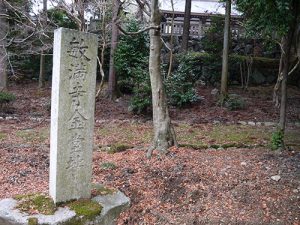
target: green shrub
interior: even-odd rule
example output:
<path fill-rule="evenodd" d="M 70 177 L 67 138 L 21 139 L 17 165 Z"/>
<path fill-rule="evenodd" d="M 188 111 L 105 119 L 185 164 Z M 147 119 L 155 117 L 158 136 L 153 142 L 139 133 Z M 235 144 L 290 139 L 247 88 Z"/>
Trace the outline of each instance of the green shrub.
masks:
<path fill-rule="evenodd" d="M 122 93 L 132 93 L 134 88 L 138 82 L 136 79 L 137 76 L 141 76 L 142 69 L 147 69 L 149 63 L 145 60 L 145 56 L 147 58 L 149 54 L 149 49 L 147 44 L 148 42 L 148 37 L 147 33 L 143 33 L 136 35 L 125 35 L 121 36 L 118 45 L 115 55 L 115 66 L 117 71 L 118 77 L 118 87 Z M 136 19 L 129 19 L 126 24 L 126 32 L 135 32 L 142 28 Z"/>
<path fill-rule="evenodd" d="M 174 69 L 173 73 L 180 71 L 180 73 L 185 73 L 187 77 L 187 80 L 194 82 L 201 80 L 207 84 L 214 85 L 220 82 L 221 76 L 221 58 L 219 55 L 207 53 L 197 52 L 190 52 L 186 54 L 179 54 L 175 55 L 175 65 L 177 64 Z"/>
<path fill-rule="evenodd" d="M 198 58 L 198 54 L 192 53 L 188 53 L 186 54 L 181 54 L 177 55 L 177 60 L 178 64 L 173 72 L 165 81 L 168 98 L 170 104 L 174 106 L 181 107 L 195 102 L 200 99 L 196 91 L 195 87 L 196 81 L 200 79 L 201 73 L 201 67 L 194 65 L 199 63 Z"/>
<path fill-rule="evenodd" d="M 130 101 L 130 105 L 129 107 L 131 111 L 137 114 L 144 114 L 148 113 L 151 109 L 152 100 L 151 97 L 151 91 L 150 78 L 148 70 L 148 55 L 149 57 L 148 34 L 146 33 L 141 33 L 141 34 L 129 36 L 127 35 L 121 36 L 115 55 L 115 63 L 118 76 L 118 87 L 122 93 L 129 93 L 133 95 Z M 135 32 L 142 28 L 139 24 L 137 20 L 133 19 L 128 20 L 126 30 L 129 32 Z"/>
<path fill-rule="evenodd" d="M 0 111 L 4 113 L 13 113 L 13 109 L 10 104 L 11 103 L 14 101 L 15 101 L 16 97 L 15 95 L 11 93 L 5 92 L 1 91 L 3 92 L 0 92 Z"/>
<path fill-rule="evenodd" d="M 16 96 L 15 95 L 11 93 L 5 92 L 1 91 L 3 92 L 0 92 L 0 105 L 5 104 L 7 104 L 15 100 L 16 98 Z"/>
<path fill-rule="evenodd" d="M 244 99 L 244 97 L 243 99 L 240 95 L 234 94 L 229 94 L 227 98 L 225 99 L 224 106 L 230 110 L 238 110 L 245 109 L 246 107 L 246 103 Z"/>
<path fill-rule="evenodd" d="M 283 143 L 284 139 L 284 133 L 282 129 L 277 129 L 276 131 L 272 133 L 271 142 L 271 149 L 273 150 L 277 150 L 284 147 Z"/>
<path fill-rule="evenodd" d="M 182 73 L 178 72 L 171 76 L 166 80 L 166 86 L 168 98 L 171 105 L 181 107 L 195 102 L 199 100 L 200 98 L 197 94 L 195 87 L 194 89 L 195 83 L 196 82 L 192 82 L 186 81 L 186 76 Z"/>

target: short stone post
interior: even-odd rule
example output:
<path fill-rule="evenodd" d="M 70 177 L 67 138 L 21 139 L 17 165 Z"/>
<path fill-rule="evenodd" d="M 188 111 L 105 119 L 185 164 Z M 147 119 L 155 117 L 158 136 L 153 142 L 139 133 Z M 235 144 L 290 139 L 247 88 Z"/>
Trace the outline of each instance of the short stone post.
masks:
<path fill-rule="evenodd" d="M 93 141 L 94 119 L 96 75 L 97 39 L 96 35 L 63 28 L 58 28 L 54 33 L 53 68 L 52 88 L 51 111 L 50 160 L 50 178 L 49 183 L 50 195 L 56 203 L 75 199 L 86 198 L 90 198 L 91 192 L 92 158 Z"/>

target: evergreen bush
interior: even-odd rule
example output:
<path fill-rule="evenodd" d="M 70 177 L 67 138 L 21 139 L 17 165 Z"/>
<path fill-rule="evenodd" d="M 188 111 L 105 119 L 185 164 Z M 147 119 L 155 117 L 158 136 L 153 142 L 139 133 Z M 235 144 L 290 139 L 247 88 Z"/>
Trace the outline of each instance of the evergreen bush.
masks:
<path fill-rule="evenodd" d="M 3 106 L 4 104 L 8 104 L 12 102 L 16 99 L 16 96 L 14 94 L 7 92 L 1 91 L 0 94 L 0 106 Z"/>

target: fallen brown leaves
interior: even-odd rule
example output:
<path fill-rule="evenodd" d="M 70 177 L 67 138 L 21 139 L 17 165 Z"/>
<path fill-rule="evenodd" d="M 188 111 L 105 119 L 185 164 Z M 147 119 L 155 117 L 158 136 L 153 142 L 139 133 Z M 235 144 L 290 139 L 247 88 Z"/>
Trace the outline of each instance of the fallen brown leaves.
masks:
<path fill-rule="evenodd" d="M 118 224 L 243 224 L 300 224 L 300 155 L 299 148 L 295 148 L 294 152 L 284 152 L 280 154 L 272 152 L 266 147 L 248 149 L 244 148 L 237 148 L 196 150 L 186 147 L 170 149 L 170 153 L 165 157 L 159 157 L 156 152 L 149 161 L 145 156 L 145 151 L 150 143 L 151 137 L 151 121 L 146 122 L 142 117 L 135 117 L 127 112 L 126 98 L 114 104 L 104 99 L 96 104 L 96 119 L 103 121 L 96 123 L 95 136 L 95 150 L 93 156 L 93 183 L 101 183 L 106 186 L 119 189 L 131 198 L 131 207 L 118 219 Z M 37 95 L 35 87 L 25 88 L 14 87 L 13 91 L 17 94 L 19 100 L 14 104 L 17 120 L 0 120 L 0 133 L 5 136 L 0 141 L 0 198 L 9 197 L 19 194 L 38 192 L 48 193 L 49 143 L 49 120 L 44 120 L 36 127 L 37 122 L 28 118 L 32 116 L 49 119 L 49 112 L 46 107 L 50 100 L 50 89 L 46 89 Z M 209 87 L 199 90 L 200 94 L 205 96 L 205 101 L 188 109 L 172 109 L 171 114 L 177 121 L 175 128 L 179 137 L 188 144 L 192 142 L 214 144 L 227 143 L 227 139 L 220 135 L 224 130 L 237 128 L 229 126 L 217 131 L 211 124 L 213 120 L 217 119 L 222 122 L 240 120 L 275 121 L 276 117 L 272 103 L 256 90 L 242 93 L 249 100 L 252 96 L 255 101 L 250 101 L 247 110 L 232 112 L 215 106 L 211 100 Z M 103 148 L 117 142 L 135 147 L 125 151 L 109 155 Z M 288 111 L 289 120 L 296 120 L 299 113 L 299 94 L 296 93 L 296 100 L 292 102 Z M 255 130 L 247 136 L 249 142 L 266 143 Z M 281 179 L 277 182 L 269 178 L 275 175 L 280 175 Z M 295 143 L 299 136 L 294 136 Z M 180 121 L 184 120 L 185 126 Z"/>

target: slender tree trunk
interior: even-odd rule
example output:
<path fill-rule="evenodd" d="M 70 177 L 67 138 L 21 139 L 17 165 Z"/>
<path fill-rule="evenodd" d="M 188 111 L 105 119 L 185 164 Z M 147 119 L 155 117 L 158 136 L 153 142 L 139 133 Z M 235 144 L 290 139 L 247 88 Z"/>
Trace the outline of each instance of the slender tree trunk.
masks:
<path fill-rule="evenodd" d="M 42 49 L 40 56 L 40 68 L 39 79 L 39 83 L 38 87 L 41 88 L 43 88 L 45 85 L 45 57 L 44 52 Z M 42 22 L 44 31 L 46 30 L 47 22 L 47 0 L 43 0 L 43 15 Z"/>
<path fill-rule="evenodd" d="M 228 94 L 228 59 L 230 31 L 230 25 L 231 5 L 231 0 L 227 0 L 226 3 L 226 13 L 225 17 L 224 34 L 223 48 L 222 67 L 221 87 L 221 98 L 222 104 Z"/>
<path fill-rule="evenodd" d="M 4 2 L 3 0 L 0 0 L 0 91 L 7 90 L 7 58 L 6 45 L 6 41 L 5 37 L 7 33 L 8 29 L 8 23 L 4 15 L 6 14 L 6 12 Z"/>
<path fill-rule="evenodd" d="M 296 33 L 297 27 L 300 21 L 299 10 L 300 12 L 300 4 L 298 0 L 293 0 L 292 6 L 292 12 L 291 12 L 294 18 L 291 22 L 287 35 L 286 34 L 283 38 L 282 61 L 282 71 L 281 92 L 281 97 L 280 112 L 279 129 L 285 134 L 286 120 L 287 97 L 287 80 L 289 72 L 290 64 L 291 53 L 292 43 Z M 284 141 L 283 139 L 282 142 L 282 147 L 285 148 Z"/>
<path fill-rule="evenodd" d="M 154 139 L 152 148 L 149 149 L 147 153 L 147 157 L 150 158 L 154 149 L 159 150 L 160 154 L 165 154 L 170 146 L 177 145 L 174 131 L 171 126 L 171 123 L 168 111 L 167 100 L 163 83 L 160 64 L 161 64 L 161 46 L 162 48 L 160 29 L 150 29 L 150 48 L 149 65 L 149 69 L 151 84 L 152 95 L 153 113 Z M 150 20 L 152 26 L 160 27 L 160 23 L 161 17 L 158 6 L 158 0 L 152 0 L 151 5 L 151 16 Z"/>
<path fill-rule="evenodd" d="M 183 31 L 182 42 L 182 46 L 181 48 L 182 52 L 186 52 L 188 49 L 188 45 L 189 35 L 190 25 L 191 9 L 191 5 L 192 1 L 190 0 L 186 0 L 185 3 L 185 9 L 184 20 Z"/>
<path fill-rule="evenodd" d="M 287 55 L 285 56 L 284 57 L 284 62 L 282 74 L 281 89 L 281 95 L 280 112 L 280 117 L 279 126 L 280 130 L 284 131 L 285 130 L 286 120 L 286 114 L 287 96 L 287 78 L 289 66 L 288 60 L 289 62 L 289 56 Z"/>
<path fill-rule="evenodd" d="M 120 1 L 118 0 L 114 0 L 113 12 L 112 25 L 111 44 L 110 54 L 109 71 L 108 90 L 108 97 L 112 100 L 116 98 L 117 96 L 117 78 L 114 60 L 114 55 L 117 47 L 118 37 L 119 33 L 118 28 L 116 24 L 118 16 L 118 13 L 120 5 Z"/>

